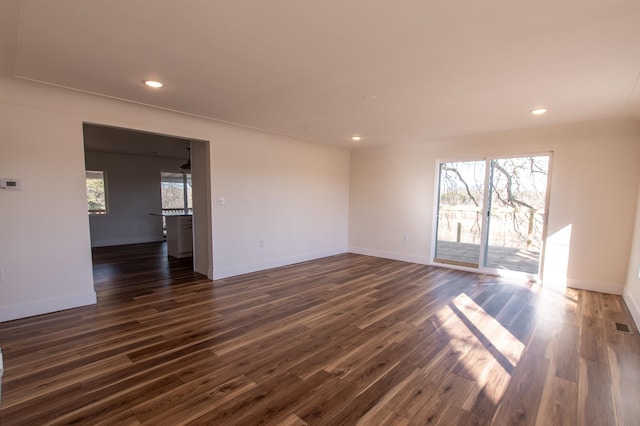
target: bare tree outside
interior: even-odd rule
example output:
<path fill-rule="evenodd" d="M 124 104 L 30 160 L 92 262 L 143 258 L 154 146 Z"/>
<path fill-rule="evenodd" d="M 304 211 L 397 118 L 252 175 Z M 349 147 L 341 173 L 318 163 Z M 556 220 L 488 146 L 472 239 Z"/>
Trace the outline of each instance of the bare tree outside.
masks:
<path fill-rule="evenodd" d="M 166 236 L 167 229 L 166 224 L 166 215 L 180 215 L 192 213 L 192 178 L 190 173 L 174 172 L 161 172 L 161 191 L 163 234 Z"/>
<path fill-rule="evenodd" d="M 480 242 L 482 218 L 481 216 L 484 202 L 484 190 L 486 170 L 486 163 L 482 161 L 442 163 L 440 167 L 440 181 L 438 235 L 438 240 L 452 241 L 479 244 Z"/>
<path fill-rule="evenodd" d="M 524 266 L 525 272 L 536 272 L 542 245 L 542 236 L 549 162 L 549 156 L 530 156 L 525 157 L 495 159 L 490 161 L 449 162 L 440 164 L 440 176 L 436 257 L 441 258 L 444 253 L 457 263 L 475 265 L 479 263 L 479 246 L 482 240 L 483 214 L 488 214 L 487 257 L 484 266 L 505 267 L 505 247 L 515 256 L 531 262 Z M 487 165 L 489 169 L 489 188 L 485 187 Z M 489 198 L 485 197 L 485 190 L 490 190 Z M 489 204 L 485 209 L 485 198 Z M 520 267 L 527 262 L 522 261 Z"/>
<path fill-rule="evenodd" d="M 549 156 L 535 156 L 492 160 L 492 192 L 490 212 L 491 228 L 489 244 L 500 245 L 536 251 L 540 251 L 542 247 L 542 230 L 545 211 L 547 181 L 549 162 Z"/>
<path fill-rule="evenodd" d="M 192 206 L 192 192 L 191 175 L 187 173 L 185 186 L 185 174 L 174 172 L 161 172 L 161 184 L 162 206 L 163 211 L 167 213 L 177 213 L 184 214 L 188 213 Z M 185 190 L 187 197 L 185 206 Z"/>
<path fill-rule="evenodd" d="M 88 210 L 89 214 L 106 214 L 106 195 L 104 175 L 104 171 L 85 171 L 85 179 L 87 195 Z"/>

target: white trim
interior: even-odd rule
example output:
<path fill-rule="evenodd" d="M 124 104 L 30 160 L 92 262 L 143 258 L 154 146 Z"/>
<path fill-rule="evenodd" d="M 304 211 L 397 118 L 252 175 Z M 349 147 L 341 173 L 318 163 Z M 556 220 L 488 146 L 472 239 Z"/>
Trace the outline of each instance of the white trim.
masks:
<path fill-rule="evenodd" d="M 636 328 L 640 328 L 640 306 L 634 298 L 626 286 L 623 292 L 623 298 L 627 305 L 635 323 Z"/>
<path fill-rule="evenodd" d="M 345 249 L 337 249 L 335 250 L 331 250 L 301 255 L 246 264 L 216 269 L 214 263 L 213 278 L 215 280 L 246 274 L 283 266 L 287 266 L 293 264 L 322 258 L 345 253 Z"/>
<path fill-rule="evenodd" d="M 427 257 L 413 255 L 401 253 L 358 247 L 350 247 L 348 252 L 352 253 L 376 257 L 407 262 L 421 264 L 429 265 L 430 263 Z"/>
<path fill-rule="evenodd" d="M 432 223 L 432 227 L 431 234 L 432 236 L 430 244 L 430 257 L 428 261 L 430 263 L 435 256 L 436 250 L 437 240 L 437 236 L 439 221 L 439 208 L 440 190 L 441 168 L 441 164 L 444 162 L 436 158 L 435 177 L 434 179 L 435 185 L 433 196 Z"/>
<path fill-rule="evenodd" d="M 624 284 L 611 282 L 591 280 L 584 280 L 569 278 L 567 278 L 567 287 L 584 290 L 593 291 L 617 295 L 621 295 L 623 292 Z"/>
<path fill-rule="evenodd" d="M 452 264 L 446 263 L 442 263 L 434 261 L 435 262 L 431 262 L 431 265 L 437 267 L 448 269 L 458 270 L 468 272 L 474 273 L 478 274 L 493 275 L 497 276 L 497 274 L 491 271 L 483 271 L 478 268 L 468 267 Z"/>
<path fill-rule="evenodd" d="M 490 213 L 492 209 L 492 203 L 491 194 L 493 190 L 493 175 L 494 169 L 492 166 L 494 158 L 485 158 L 485 171 L 484 190 L 481 213 L 481 223 L 478 264 L 480 269 L 482 269 L 481 263 L 486 263 L 488 249 L 489 233 L 491 225 Z M 437 245 L 437 234 L 435 242 Z"/>
<path fill-rule="evenodd" d="M 87 305 L 92 305 L 97 303 L 97 297 L 95 291 L 84 293 L 80 293 L 69 295 L 62 297 L 43 299 L 21 304 L 4 306 L 0 306 L 0 322 L 8 321 L 22 318 L 54 312 Z"/>

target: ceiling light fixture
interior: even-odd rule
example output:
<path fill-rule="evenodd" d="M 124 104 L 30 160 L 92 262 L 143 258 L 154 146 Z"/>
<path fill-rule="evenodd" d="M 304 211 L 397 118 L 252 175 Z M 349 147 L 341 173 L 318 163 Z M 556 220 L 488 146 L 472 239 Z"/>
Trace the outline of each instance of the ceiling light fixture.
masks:
<path fill-rule="evenodd" d="M 357 142 L 358 141 L 362 140 L 361 139 L 361 137 L 359 136 L 355 135 L 351 137 L 352 140 Z"/>
<path fill-rule="evenodd" d="M 161 81 L 148 80 L 144 80 L 143 83 L 149 87 L 154 88 L 160 88 L 164 86 L 164 83 L 160 82 Z"/>
<path fill-rule="evenodd" d="M 191 163 L 190 148 L 186 148 L 189 154 L 188 154 L 189 156 L 186 163 L 180 166 L 180 169 L 186 172 L 190 171 L 191 169 Z"/>
<path fill-rule="evenodd" d="M 548 110 L 545 108 L 538 108 L 530 111 L 531 114 L 536 115 L 541 115 L 547 112 Z"/>

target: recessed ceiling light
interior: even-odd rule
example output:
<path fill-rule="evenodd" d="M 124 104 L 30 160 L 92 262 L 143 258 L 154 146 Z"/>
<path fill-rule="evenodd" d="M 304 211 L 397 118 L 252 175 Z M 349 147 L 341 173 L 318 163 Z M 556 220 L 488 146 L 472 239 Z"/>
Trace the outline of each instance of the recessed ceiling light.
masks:
<path fill-rule="evenodd" d="M 531 114 L 536 115 L 541 115 L 547 112 L 548 110 L 545 108 L 538 108 L 530 111 Z"/>
<path fill-rule="evenodd" d="M 361 137 L 356 135 L 355 135 L 350 138 L 354 141 L 360 141 L 361 139 Z"/>
<path fill-rule="evenodd" d="M 143 83 L 149 87 L 154 88 L 160 88 L 164 86 L 164 83 L 160 82 L 161 81 L 148 80 L 144 80 Z"/>
<path fill-rule="evenodd" d="M 372 95 L 366 95 L 368 96 L 363 96 L 362 99 L 365 102 L 372 102 L 376 100 L 377 98 L 376 96 Z"/>

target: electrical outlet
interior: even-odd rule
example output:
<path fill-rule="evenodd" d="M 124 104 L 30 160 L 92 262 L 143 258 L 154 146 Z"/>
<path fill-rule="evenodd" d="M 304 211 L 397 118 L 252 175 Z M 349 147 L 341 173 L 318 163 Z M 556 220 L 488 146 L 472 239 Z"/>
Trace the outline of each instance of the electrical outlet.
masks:
<path fill-rule="evenodd" d="M 265 242 L 263 242 L 265 241 L 261 239 L 260 241 L 259 239 L 259 245 L 260 247 L 264 247 Z"/>
<path fill-rule="evenodd" d="M 403 240 L 404 242 L 408 242 L 409 241 L 409 237 L 408 234 L 404 234 L 403 236 Z"/>
<path fill-rule="evenodd" d="M 4 272 L 4 268 L 2 267 L 0 267 L 0 281 L 4 281 L 5 277 Z"/>

